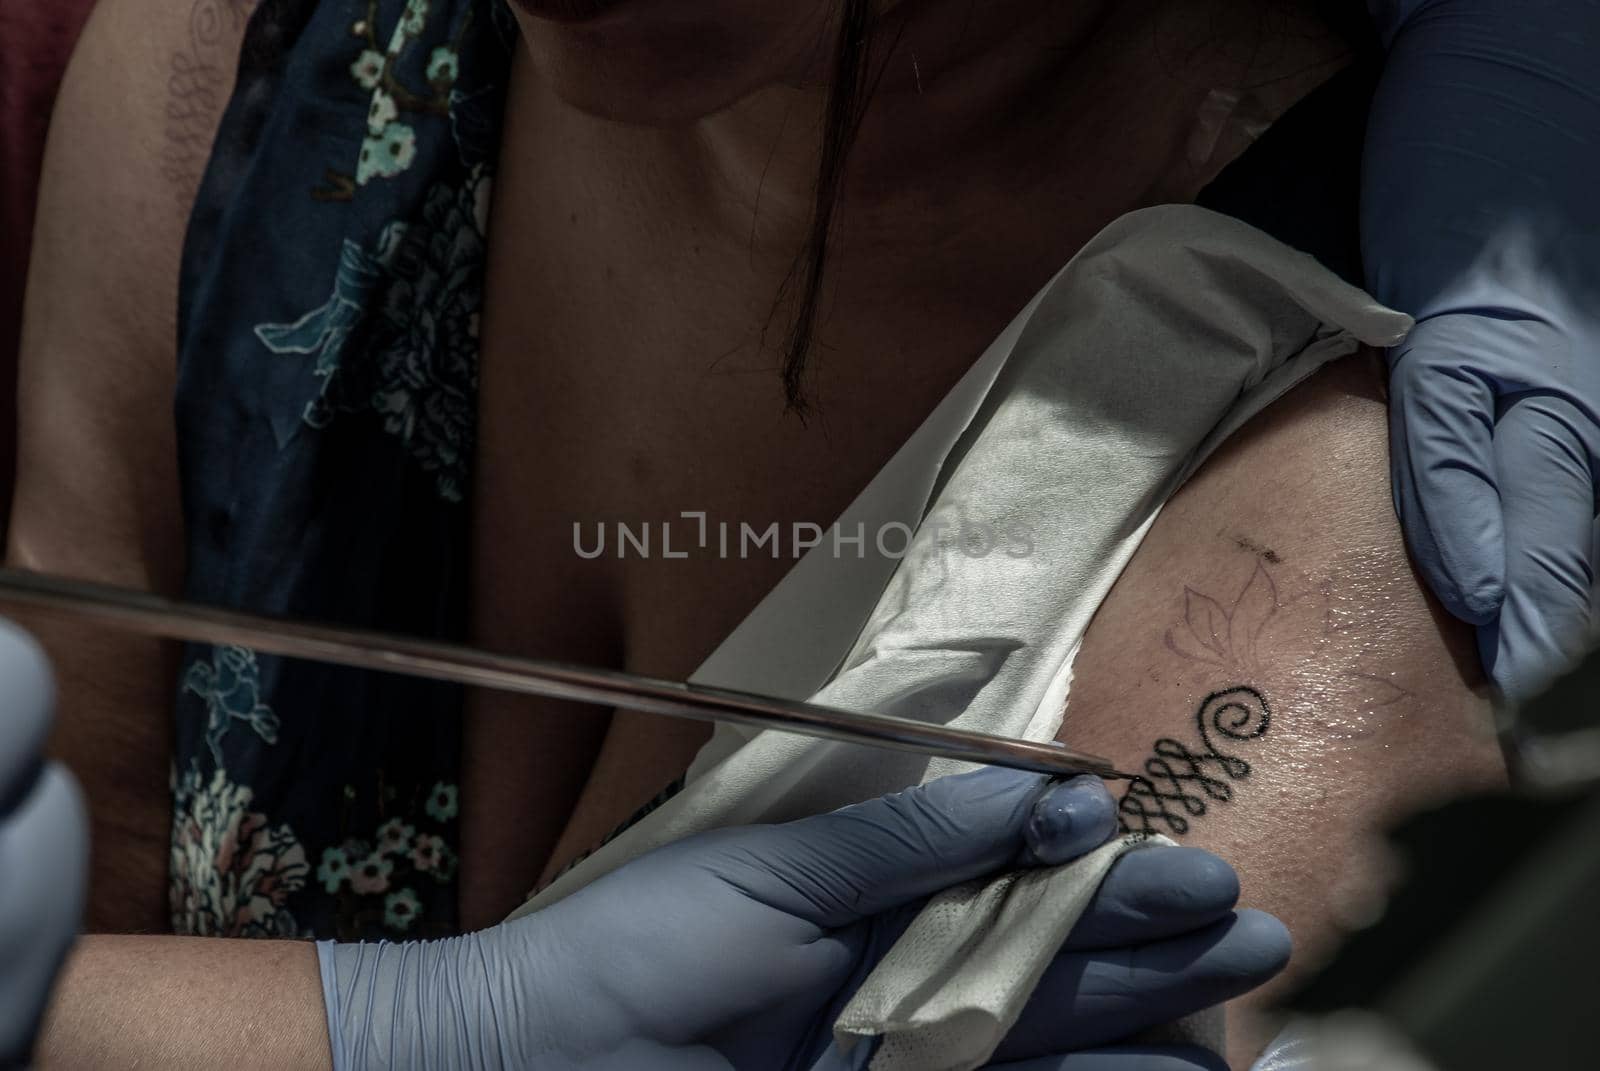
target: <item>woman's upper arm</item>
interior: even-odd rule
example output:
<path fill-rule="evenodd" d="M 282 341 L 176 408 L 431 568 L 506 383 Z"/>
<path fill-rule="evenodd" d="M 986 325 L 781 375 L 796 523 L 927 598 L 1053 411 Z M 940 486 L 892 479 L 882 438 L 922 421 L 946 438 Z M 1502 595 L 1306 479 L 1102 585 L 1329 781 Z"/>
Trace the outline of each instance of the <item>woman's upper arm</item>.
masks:
<path fill-rule="evenodd" d="M 243 20 L 222 0 L 201 0 L 192 7 L 151 0 L 101 0 L 89 21 L 66 73 L 56 107 L 44 161 L 19 360 L 18 477 L 7 557 L 18 564 L 167 589 L 176 586 L 181 572 L 178 505 L 172 421 L 178 266 L 186 220 L 232 77 Z"/>
<path fill-rule="evenodd" d="M 18 470 L 6 556 L 11 565 L 167 592 L 180 588 L 183 562 L 173 409 L 178 267 L 188 209 L 232 80 L 236 56 L 243 19 L 214 21 L 228 4 L 202 0 L 192 8 L 154 0 L 101 0 L 80 39 L 58 97 L 45 156 L 22 332 L 18 387 Z M 168 774 L 173 647 L 6 608 L 46 646 L 58 677 L 58 715 L 51 749 L 77 773 L 89 799 L 94 845 L 89 926 L 101 930 L 152 929 L 165 926 Z"/>
<path fill-rule="evenodd" d="M 1297 943 L 1290 976 L 1327 952 L 1343 924 L 1368 911 L 1384 880 L 1373 833 L 1402 812 L 1431 798 L 1500 781 L 1504 773 L 1468 628 L 1446 617 L 1423 592 L 1407 560 L 1388 494 L 1386 415 L 1375 369 L 1354 357 L 1325 370 L 1258 418 L 1217 453 L 1166 507 L 1092 623 L 1078 658 L 1062 739 L 1147 778 L 1120 792 L 1124 825 L 1215 850 L 1240 871 L 1244 902 L 1283 917 Z M 1245 1021 L 1234 1022 L 1235 1059 L 1264 1038 Z"/>

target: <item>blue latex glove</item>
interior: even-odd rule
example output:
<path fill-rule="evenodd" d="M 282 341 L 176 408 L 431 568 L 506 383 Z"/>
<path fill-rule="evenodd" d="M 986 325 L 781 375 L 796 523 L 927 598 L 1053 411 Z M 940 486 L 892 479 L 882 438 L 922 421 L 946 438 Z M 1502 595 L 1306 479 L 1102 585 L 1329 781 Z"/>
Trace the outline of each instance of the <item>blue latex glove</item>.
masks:
<path fill-rule="evenodd" d="M 0 1068 L 25 1065 L 53 981 L 80 923 L 87 884 L 87 820 L 77 788 L 64 769 L 41 758 L 53 705 L 53 680 L 45 655 L 28 634 L 0 618 Z"/>
<path fill-rule="evenodd" d="M 389 1068 L 785 1069 L 861 1067 L 869 1045 L 841 1057 L 830 1038 L 837 1012 L 929 895 L 951 885 L 1018 865 L 1062 863 L 1104 842 L 1115 828 L 1114 805 L 1101 782 L 1089 777 L 1052 785 L 1038 776 L 990 768 L 785 825 L 728 829 L 692 837 L 640 857 L 543 911 L 477 934 L 428 944 L 318 945 L 337 1071 Z M 995 1066 L 1073 1071 L 1222 1068 L 1222 1062 L 1197 1050 L 1103 1049 L 1129 1034 L 1248 991 L 1275 974 L 1288 959 L 1288 934 L 1276 919 L 1258 912 L 1232 912 L 1238 879 L 1221 859 L 1196 849 L 1151 846 L 1118 860 L 1007 1039 Z"/>
<path fill-rule="evenodd" d="M 1596 477 L 1600 470 L 1600 190 L 1600 3 L 1595 0 L 1378 0 L 1372 7 L 1390 51 L 1372 111 L 1364 160 L 1362 239 L 1369 287 L 1377 298 L 1418 318 L 1418 326 L 1391 354 L 1391 441 L 1395 502 L 1410 548 L 1425 578 L 1451 613 L 1479 626 L 1480 649 L 1488 673 L 1511 699 L 1524 699 L 1588 645 L 1594 616 Z"/>

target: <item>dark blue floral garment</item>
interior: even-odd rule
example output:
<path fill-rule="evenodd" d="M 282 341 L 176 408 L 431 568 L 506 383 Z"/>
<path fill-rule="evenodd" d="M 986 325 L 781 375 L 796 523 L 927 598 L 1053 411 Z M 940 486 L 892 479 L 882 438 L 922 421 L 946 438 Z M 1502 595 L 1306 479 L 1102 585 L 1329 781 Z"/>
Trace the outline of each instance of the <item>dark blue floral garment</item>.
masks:
<path fill-rule="evenodd" d="M 191 220 L 181 271 L 177 421 L 190 598 L 230 607 L 434 637 L 459 638 L 465 626 L 467 507 L 477 388 L 477 337 L 489 192 L 515 26 L 498 0 L 264 0 L 248 27 L 239 76 Z M 188 647 L 178 681 L 171 872 L 171 918 L 178 933 L 245 936 L 435 936 L 454 932 L 460 690 L 442 685 L 259 654 L 239 647 Z"/>

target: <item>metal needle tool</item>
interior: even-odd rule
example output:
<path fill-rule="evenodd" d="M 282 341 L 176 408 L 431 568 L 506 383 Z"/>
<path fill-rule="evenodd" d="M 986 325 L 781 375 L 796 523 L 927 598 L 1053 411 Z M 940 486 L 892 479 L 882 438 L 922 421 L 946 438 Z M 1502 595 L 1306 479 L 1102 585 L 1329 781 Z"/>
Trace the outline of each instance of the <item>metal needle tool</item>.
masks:
<path fill-rule="evenodd" d="M 267 653 L 553 698 L 592 703 L 697 720 L 727 722 L 1054 775 L 1090 774 L 1109 779 L 1131 779 L 1106 759 L 1050 745 L 983 734 L 891 716 L 858 713 L 736 691 L 650 678 L 628 673 L 492 653 L 467 646 L 365 630 L 311 624 L 169 599 L 145 592 L 0 567 L 0 600 L 61 612 L 134 633 L 203 643 L 240 645 Z"/>

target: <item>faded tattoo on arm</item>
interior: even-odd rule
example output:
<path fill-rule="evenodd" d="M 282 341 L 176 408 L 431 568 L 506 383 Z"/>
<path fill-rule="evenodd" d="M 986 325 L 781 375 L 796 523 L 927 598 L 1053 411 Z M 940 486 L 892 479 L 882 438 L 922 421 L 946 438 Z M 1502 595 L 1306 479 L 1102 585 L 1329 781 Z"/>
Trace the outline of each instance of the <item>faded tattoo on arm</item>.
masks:
<path fill-rule="evenodd" d="M 230 95 L 235 45 L 258 0 L 196 0 L 189 16 L 188 41 L 171 56 L 167 70 L 164 140 L 161 156 L 161 173 L 170 185 L 175 198 L 186 212 L 193 203 L 210 151 L 215 127 Z"/>

